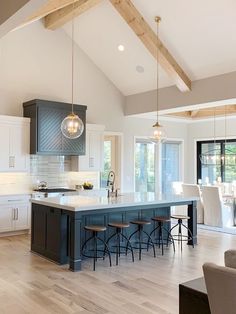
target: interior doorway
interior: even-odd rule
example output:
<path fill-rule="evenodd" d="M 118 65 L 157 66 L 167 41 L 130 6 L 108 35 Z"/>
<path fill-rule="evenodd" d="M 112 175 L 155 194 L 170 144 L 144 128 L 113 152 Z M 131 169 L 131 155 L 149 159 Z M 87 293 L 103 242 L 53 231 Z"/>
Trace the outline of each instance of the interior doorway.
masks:
<path fill-rule="evenodd" d="M 106 188 L 107 186 L 107 181 L 108 175 L 110 171 L 114 171 L 115 173 L 115 188 L 123 189 L 122 188 L 121 172 L 122 166 L 121 168 L 122 158 L 122 134 L 118 133 L 105 133 L 104 140 L 104 171 L 101 172 L 100 183 L 101 188 Z"/>

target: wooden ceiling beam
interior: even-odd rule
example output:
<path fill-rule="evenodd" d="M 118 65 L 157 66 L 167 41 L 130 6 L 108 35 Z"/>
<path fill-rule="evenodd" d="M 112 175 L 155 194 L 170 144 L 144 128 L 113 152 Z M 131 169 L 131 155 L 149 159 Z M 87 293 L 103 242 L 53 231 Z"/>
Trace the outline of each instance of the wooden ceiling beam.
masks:
<path fill-rule="evenodd" d="M 190 111 L 174 112 L 176 113 L 167 114 L 167 116 L 178 117 L 187 118 L 191 118 L 192 120 L 196 119 L 205 118 L 213 118 L 214 116 L 219 117 L 219 116 L 224 117 L 226 113 L 226 116 L 231 115 L 235 115 L 236 113 L 236 105 L 226 105 L 226 109 L 225 106 L 212 107 L 195 110 Z"/>
<path fill-rule="evenodd" d="M 76 0 L 76 2 L 66 6 L 66 7 L 60 9 L 46 16 L 45 17 L 45 26 L 47 29 L 54 30 L 62 26 L 69 21 L 74 17 L 78 16 L 90 9 L 101 2 L 101 0 Z"/>
<path fill-rule="evenodd" d="M 159 52 L 159 60 L 157 60 L 166 72 L 171 76 L 175 83 L 178 88 L 183 92 L 191 90 L 191 81 L 186 74 L 173 57 L 168 50 L 157 36 L 156 34 L 148 24 L 130 0 L 109 0 L 114 7 L 124 19 L 131 28 L 149 51 L 153 56 L 153 57 L 157 59 L 157 48 Z"/>
<path fill-rule="evenodd" d="M 199 111 L 200 110 L 194 110 L 190 112 L 192 113 L 190 114 L 192 118 L 193 117 L 197 116 L 197 115 Z"/>
<path fill-rule="evenodd" d="M 30 23 L 38 20 L 50 14 L 55 11 L 63 8 L 73 3 L 74 0 L 48 0 L 46 4 L 45 4 L 40 8 L 33 14 L 28 18 L 22 26 L 26 25 Z"/>

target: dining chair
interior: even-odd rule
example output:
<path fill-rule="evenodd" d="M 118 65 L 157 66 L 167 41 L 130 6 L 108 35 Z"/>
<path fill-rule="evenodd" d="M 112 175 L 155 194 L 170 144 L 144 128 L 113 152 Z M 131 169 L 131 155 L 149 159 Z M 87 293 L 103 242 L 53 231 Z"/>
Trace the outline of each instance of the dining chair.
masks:
<path fill-rule="evenodd" d="M 228 267 L 220 266 L 216 265 L 212 263 L 207 263 L 203 265 L 203 269 L 207 292 L 210 306 L 211 314 L 220 314 L 224 313 L 231 314 L 235 314 L 236 310 L 236 300 L 235 296 L 236 286 L 236 269 Z"/>
<path fill-rule="evenodd" d="M 204 224 L 211 226 L 220 227 L 229 227 L 234 225 L 234 212 L 233 205 L 228 203 L 229 204 L 224 204 L 222 198 L 221 191 L 220 193 L 220 188 L 216 186 L 203 186 L 202 189 L 202 195 L 204 206 Z"/>
<path fill-rule="evenodd" d="M 173 195 L 178 196 L 179 196 L 183 195 L 183 191 L 182 186 L 183 182 L 181 181 L 173 181 L 172 184 L 172 191 Z M 172 206 L 171 209 L 171 214 L 174 215 L 186 215 L 187 213 L 187 207 L 186 205 L 182 205 L 180 206 Z"/>
<path fill-rule="evenodd" d="M 183 196 L 186 197 L 198 197 L 199 199 L 197 202 L 197 223 L 199 223 L 203 224 L 204 222 L 204 206 L 201 195 L 200 189 L 198 185 L 196 184 L 184 184 L 186 183 L 182 184 Z"/>

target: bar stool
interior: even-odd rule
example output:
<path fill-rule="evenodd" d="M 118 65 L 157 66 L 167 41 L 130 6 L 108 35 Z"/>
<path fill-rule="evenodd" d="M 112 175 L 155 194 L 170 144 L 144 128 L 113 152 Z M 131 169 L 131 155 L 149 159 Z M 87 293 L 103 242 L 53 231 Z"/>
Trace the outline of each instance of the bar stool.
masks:
<path fill-rule="evenodd" d="M 170 222 L 170 218 L 168 217 L 161 216 L 157 216 L 152 218 L 152 220 L 156 223 L 157 221 L 157 223 L 154 229 L 151 231 L 150 236 L 151 238 L 152 236 L 152 234 L 156 231 L 158 231 L 158 237 L 157 239 L 158 243 L 154 243 L 159 245 L 159 249 L 161 245 L 162 253 L 163 256 L 164 254 L 164 243 L 168 247 L 169 242 L 173 244 L 173 248 L 175 253 L 175 245 L 174 240 L 170 232 L 164 225 L 165 223 Z M 166 234 L 166 238 L 164 238 L 163 233 L 164 230 Z"/>
<path fill-rule="evenodd" d="M 188 241 L 192 240 L 192 245 L 194 249 L 193 236 L 191 231 L 183 222 L 183 220 L 189 220 L 190 218 L 189 216 L 183 215 L 172 215 L 171 218 L 176 219 L 178 220 L 177 224 L 176 224 L 171 228 L 170 232 L 173 239 L 181 243 L 181 252 L 182 250 L 182 242 L 184 241 Z M 178 234 L 174 235 L 172 234 L 173 228 L 174 230 L 177 226 L 178 228 Z M 183 227 L 187 230 L 188 234 L 187 235 L 183 235 L 182 232 L 182 227 Z"/>
<path fill-rule="evenodd" d="M 118 265 L 118 261 L 121 254 L 121 248 L 126 248 L 125 253 L 127 256 L 127 251 L 130 250 L 132 255 L 132 260 L 134 263 L 134 257 L 133 248 L 128 238 L 122 232 L 124 228 L 129 228 L 130 225 L 128 223 L 118 222 L 112 222 L 108 223 L 109 228 L 110 227 L 115 228 L 115 233 L 109 237 L 107 241 L 106 242 L 109 248 L 109 242 L 115 237 L 116 237 L 115 244 L 110 246 L 116 249 L 115 252 L 110 250 L 110 253 L 115 253 L 116 255 L 116 265 Z M 123 238 L 126 242 L 126 244 L 125 246 L 121 245 L 121 242 Z"/>
<path fill-rule="evenodd" d="M 155 248 L 155 246 L 149 234 L 144 230 L 144 226 L 146 225 L 150 225 L 151 223 L 150 221 L 142 220 L 134 220 L 129 223 L 136 225 L 137 225 L 137 230 L 134 231 L 129 237 L 129 242 L 135 234 L 138 233 L 138 241 L 135 241 L 135 244 L 139 245 L 136 247 L 133 246 L 134 249 L 138 249 L 139 251 L 139 260 L 141 260 L 141 256 L 142 252 L 143 249 L 147 249 L 148 252 L 149 246 L 149 245 L 152 246 L 153 250 L 153 254 L 155 258 L 156 257 Z M 148 240 L 149 241 L 145 242 L 142 240 L 142 236 L 143 234 L 147 236 Z M 141 246 L 143 245 L 142 244 L 147 246 L 145 248 Z"/>
<path fill-rule="evenodd" d="M 88 258 L 93 258 L 93 269 L 95 272 L 95 265 L 98 258 L 102 258 L 105 259 L 105 257 L 106 253 L 107 253 L 109 257 L 110 267 L 112 266 L 111 259 L 111 257 L 109 249 L 105 241 L 99 237 L 98 236 L 98 232 L 104 232 L 107 228 L 104 226 L 92 225 L 88 225 L 90 226 L 86 226 L 83 228 L 87 231 L 92 231 L 92 236 L 86 240 L 82 247 L 81 252 L 82 255 Z M 85 250 L 87 245 L 90 241 L 92 242 L 93 240 L 93 248 L 88 251 L 94 253 L 91 255 L 87 255 Z M 98 241 L 99 241 L 103 244 L 104 248 L 102 249 L 98 249 Z M 103 253 L 101 257 L 100 255 L 99 257 L 98 252 L 102 252 Z"/>

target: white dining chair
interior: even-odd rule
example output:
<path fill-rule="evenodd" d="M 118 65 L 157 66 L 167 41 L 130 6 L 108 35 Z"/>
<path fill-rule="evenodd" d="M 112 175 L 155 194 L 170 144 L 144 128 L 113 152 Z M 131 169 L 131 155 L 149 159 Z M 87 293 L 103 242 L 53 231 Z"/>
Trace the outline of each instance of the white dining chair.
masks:
<path fill-rule="evenodd" d="M 201 195 L 200 189 L 198 185 L 196 184 L 184 184 L 186 183 L 182 184 L 183 196 L 186 197 L 196 197 L 200 200 L 197 201 L 197 223 L 199 223 L 203 224 L 204 222 L 204 208 Z"/>
<path fill-rule="evenodd" d="M 203 186 L 202 189 L 202 195 L 204 206 L 204 224 L 211 226 L 222 227 L 229 227 L 234 225 L 234 212 L 233 205 L 231 204 L 224 204 L 222 198 L 221 192 L 219 187 L 213 186 Z"/>
<path fill-rule="evenodd" d="M 183 191 L 182 187 L 183 183 L 182 181 L 173 181 L 172 184 L 172 191 L 173 195 L 179 196 L 183 195 Z M 187 207 L 186 205 L 182 205 L 180 206 L 172 206 L 171 209 L 171 214 L 174 215 L 186 215 L 187 213 Z"/>

